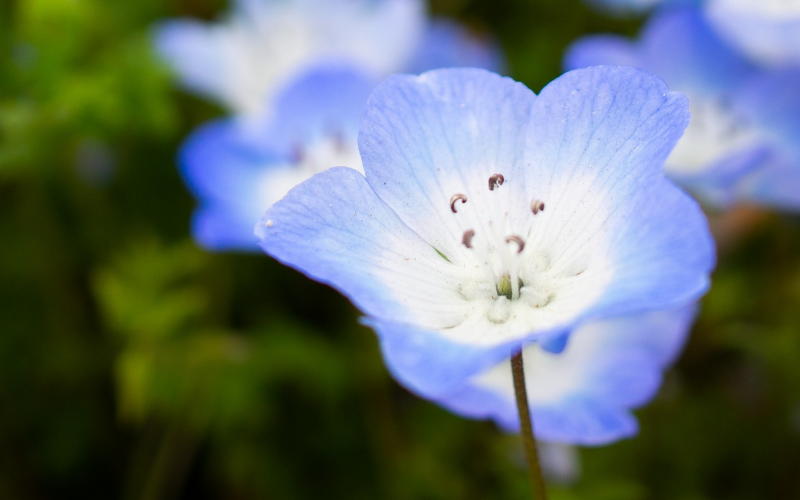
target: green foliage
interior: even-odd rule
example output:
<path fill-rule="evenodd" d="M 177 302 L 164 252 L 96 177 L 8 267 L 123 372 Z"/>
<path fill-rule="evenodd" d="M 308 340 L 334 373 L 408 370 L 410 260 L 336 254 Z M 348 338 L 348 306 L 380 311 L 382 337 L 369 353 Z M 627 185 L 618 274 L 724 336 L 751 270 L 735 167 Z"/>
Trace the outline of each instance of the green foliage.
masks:
<path fill-rule="evenodd" d="M 519 499 L 529 495 L 518 438 L 500 433 L 491 423 L 463 420 L 402 390 L 385 371 L 374 334 L 357 323 L 357 313 L 343 297 L 260 255 L 211 255 L 193 246 L 188 235 L 192 201 L 177 177 L 173 157 L 183 135 L 219 111 L 172 88 L 168 72 L 155 61 L 147 40 L 151 23 L 169 15 L 215 16 L 222 1 L 94 0 L 17 0 L 0 4 L 0 49 L 11 56 L 0 60 L 0 378 L 0 498 L 245 499 L 279 498 L 416 499 Z M 581 449 L 581 476 L 567 485 L 551 480 L 553 500 L 734 500 L 800 497 L 800 374 L 796 360 L 800 352 L 800 229 L 795 218 L 768 218 L 721 250 L 720 265 L 690 344 L 655 402 L 640 411 L 641 435 L 608 447 Z M 562 50 L 577 36 L 597 30 L 633 34 L 641 21 L 602 18 L 576 0 L 437 0 L 433 12 L 459 16 L 476 28 L 496 33 L 507 50 L 512 74 L 536 89 L 558 75 Z"/>

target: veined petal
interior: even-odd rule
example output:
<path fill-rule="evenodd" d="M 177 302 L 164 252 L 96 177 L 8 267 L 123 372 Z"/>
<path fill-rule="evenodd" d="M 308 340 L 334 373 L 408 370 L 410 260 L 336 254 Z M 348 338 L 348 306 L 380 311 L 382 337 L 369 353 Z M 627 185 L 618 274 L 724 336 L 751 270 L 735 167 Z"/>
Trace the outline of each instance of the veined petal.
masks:
<path fill-rule="evenodd" d="M 544 440 L 576 444 L 602 444 L 632 435 L 638 429 L 631 410 L 648 402 L 656 393 L 661 383 L 662 373 L 673 361 L 682 348 L 694 316 L 694 306 L 679 309 L 589 323 L 573 332 L 566 350 L 558 355 L 547 353 L 534 344 L 523 350 L 527 389 L 537 437 Z M 500 364 L 473 377 L 447 394 L 421 393 L 455 412 L 471 418 L 491 418 L 504 428 L 517 432 L 519 425 L 509 360 L 505 360 Z"/>
<path fill-rule="evenodd" d="M 266 253 L 343 292 L 369 316 L 366 321 L 379 331 L 388 365 L 400 380 L 416 391 L 443 394 L 464 379 L 506 358 L 530 342 L 540 341 L 552 349 L 578 325 L 600 318 L 681 305 L 695 300 L 705 291 L 714 258 L 710 235 L 698 205 L 665 179 L 660 167 L 688 121 L 686 99 L 669 91 L 661 79 L 634 68 L 598 67 L 570 72 L 546 88 L 539 98 L 515 82 L 478 69 L 435 70 L 419 77 L 401 76 L 390 78 L 375 90 L 364 113 L 359 140 L 367 178 L 343 169 L 328 170 L 297 187 L 265 214 L 256 230 Z"/>
<path fill-rule="evenodd" d="M 478 69 L 446 69 L 428 72 L 418 77 L 402 75 L 392 77 L 376 88 L 369 101 L 363 117 L 359 137 L 359 146 L 368 180 L 380 197 L 412 228 L 424 239 L 453 261 L 461 259 L 460 245 L 464 229 L 453 216 L 450 206 L 451 197 L 457 193 L 483 193 L 488 179 L 499 172 L 509 179 L 521 178 L 519 157 L 527 133 L 529 114 L 535 95 L 523 85 L 512 80 Z M 477 214 L 498 211 L 486 197 L 475 197 L 469 201 Z"/>
<path fill-rule="evenodd" d="M 524 157 L 526 191 L 547 202 L 547 217 L 542 217 L 528 238 L 528 246 L 541 249 L 549 271 L 573 280 L 566 282 L 548 306 L 564 320 L 581 310 L 597 312 L 610 307 L 617 314 L 674 306 L 701 295 L 708 286 L 708 274 L 714 265 L 714 247 L 703 215 L 696 203 L 664 178 L 661 166 L 688 122 L 686 99 L 681 94 L 670 92 L 661 80 L 646 72 L 631 68 L 593 67 L 567 73 L 546 87 L 535 102 Z"/>
<path fill-rule="evenodd" d="M 436 318 L 440 328 L 458 321 L 473 308 L 458 292 L 457 274 L 453 273 L 454 266 L 437 254 L 436 250 L 415 233 L 380 199 L 361 174 L 351 169 L 336 167 L 317 175 L 293 189 L 280 201 L 267 210 L 256 227 L 259 244 L 269 255 L 323 283 L 332 285 L 349 298 L 368 315 L 390 321 L 407 322 L 411 314 Z"/>
<path fill-rule="evenodd" d="M 638 42 L 632 42 L 627 54 L 636 60 L 628 63 L 659 75 L 675 90 L 685 92 L 690 101 L 691 123 L 666 162 L 665 170 L 672 179 L 689 188 L 702 200 L 715 206 L 724 207 L 738 200 L 738 182 L 747 174 L 760 166 L 771 151 L 767 131 L 754 120 L 754 110 L 745 106 L 744 94 L 747 83 L 759 74 L 755 67 L 716 34 L 698 8 L 680 8 L 657 12 L 647 24 Z M 622 58 L 620 52 L 626 49 L 617 38 L 590 37 L 574 44 L 565 61 L 568 67 L 601 63 L 618 64 Z"/>

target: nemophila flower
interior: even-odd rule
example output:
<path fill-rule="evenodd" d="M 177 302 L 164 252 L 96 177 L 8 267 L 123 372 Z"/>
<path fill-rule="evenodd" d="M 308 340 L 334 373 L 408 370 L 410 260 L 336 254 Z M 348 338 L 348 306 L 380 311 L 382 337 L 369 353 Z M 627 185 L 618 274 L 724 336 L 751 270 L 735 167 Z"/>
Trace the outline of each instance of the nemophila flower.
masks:
<path fill-rule="evenodd" d="M 523 351 L 527 392 L 537 437 L 546 441 L 590 445 L 602 444 L 634 435 L 639 427 L 630 410 L 648 402 L 660 388 L 663 371 L 675 360 L 685 343 L 694 315 L 694 307 L 685 307 L 678 310 L 662 311 L 616 319 L 592 322 L 575 329 L 565 350 L 559 354 L 549 353 L 536 344 L 527 345 Z M 491 418 L 508 431 L 518 431 L 519 423 L 510 364 L 505 360 L 493 367 L 469 378 L 460 386 L 448 393 L 434 398 L 436 402 L 463 416 L 473 418 Z"/>
<path fill-rule="evenodd" d="M 681 306 L 704 294 L 713 262 L 713 244 L 698 204 L 664 177 L 662 165 L 688 122 L 688 104 L 682 95 L 671 92 L 659 78 L 634 68 L 598 67 L 569 72 L 548 85 L 539 96 L 515 81 L 478 69 L 435 70 L 416 77 L 405 75 L 391 77 L 376 88 L 369 100 L 360 125 L 359 147 L 366 176 L 352 169 L 332 168 L 305 181 L 265 212 L 256 229 L 262 248 L 274 258 L 342 291 L 366 314 L 365 322 L 377 331 L 388 367 L 401 384 L 429 398 L 443 397 L 534 341 L 550 352 L 564 349 L 570 331 L 591 320 Z"/>
<path fill-rule="evenodd" d="M 708 0 L 705 6 L 705 10 L 711 22 L 725 39 L 741 49 L 754 60 L 762 64 L 770 66 L 792 65 L 800 66 L 800 0 Z"/>
<path fill-rule="evenodd" d="M 265 209 L 281 198 L 293 187 L 308 178 L 333 166 L 346 166 L 363 172 L 356 142 L 360 114 L 376 81 L 352 68 L 317 68 L 302 76 L 276 98 L 274 116 L 262 123 L 230 118 L 209 123 L 192 134 L 181 148 L 180 156 L 181 173 L 187 185 L 201 203 L 194 215 L 192 232 L 195 238 L 203 247 L 213 250 L 241 249 L 257 250 L 253 226 Z"/>
<path fill-rule="evenodd" d="M 716 35 L 699 10 L 688 8 L 656 13 L 645 28 L 639 42 L 633 42 L 621 37 L 609 35 L 591 36 L 576 42 L 567 53 L 565 65 L 568 69 L 601 64 L 623 64 L 646 69 L 664 78 L 671 87 L 685 93 L 690 101 L 691 123 L 665 164 L 667 175 L 689 188 L 699 197 L 710 204 L 723 207 L 750 196 L 751 190 L 745 186 L 752 176 L 761 176 L 760 170 L 776 156 L 784 156 L 788 135 L 775 133 L 776 120 L 767 116 L 766 109 L 771 108 L 788 116 L 796 112 L 798 108 L 790 106 L 783 96 L 773 93 L 762 95 L 766 84 L 762 74 L 734 49 Z M 765 203 L 775 203 L 770 199 L 762 198 Z"/>
<path fill-rule="evenodd" d="M 156 47 L 159 53 L 177 72 L 188 89 L 214 99 L 236 113 L 257 114 L 281 88 L 311 66 L 319 63 L 357 65 L 374 77 L 381 77 L 402 69 L 417 48 L 418 42 L 424 31 L 426 22 L 422 0 L 235 0 L 232 11 L 227 18 L 214 25 L 188 19 L 173 20 L 162 24 L 156 29 Z"/>
<path fill-rule="evenodd" d="M 310 68 L 319 65 L 344 65 L 358 68 L 371 78 L 379 80 L 393 73 L 406 72 L 416 73 L 440 67 L 475 66 L 500 71 L 504 65 L 502 53 L 491 38 L 478 38 L 457 22 L 441 19 L 427 20 L 423 0 L 237 0 L 228 18 L 213 25 L 187 19 L 164 22 L 156 30 L 155 42 L 158 53 L 178 73 L 184 86 L 190 90 L 218 101 L 236 114 L 251 116 L 270 111 L 273 97 Z"/>
<path fill-rule="evenodd" d="M 183 146 L 180 155 L 181 171 L 185 181 L 201 204 L 193 220 L 193 234 L 200 244 L 210 250 L 258 250 L 252 227 L 264 210 L 282 197 L 295 185 L 317 173 L 334 166 L 345 166 L 362 171 L 356 139 L 360 116 L 371 90 L 379 81 L 361 67 L 320 65 L 303 72 L 280 92 L 268 110 L 245 118 L 228 118 L 205 125 L 192 134 Z M 425 70 L 432 66 L 484 65 L 489 69 L 502 67 L 502 55 L 490 41 L 477 39 L 458 24 L 438 20 L 431 25 L 430 37 L 414 57 L 414 70 Z"/>

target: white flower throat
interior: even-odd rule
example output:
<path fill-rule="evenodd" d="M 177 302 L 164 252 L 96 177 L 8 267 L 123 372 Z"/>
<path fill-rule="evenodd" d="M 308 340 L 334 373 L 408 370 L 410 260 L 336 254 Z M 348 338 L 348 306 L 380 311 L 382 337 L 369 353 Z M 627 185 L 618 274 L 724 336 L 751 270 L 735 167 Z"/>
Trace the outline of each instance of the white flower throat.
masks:
<path fill-rule="evenodd" d="M 542 256 L 526 246 L 526 242 L 535 225 L 535 218 L 545 211 L 545 203 L 535 197 L 524 210 L 526 217 L 521 221 L 517 217 L 514 226 L 527 229 L 522 235 L 512 232 L 512 222 L 508 212 L 504 212 L 500 220 L 494 220 L 491 215 L 486 222 L 487 214 L 480 213 L 471 205 L 467 194 L 457 193 L 450 198 L 450 209 L 463 231 L 461 243 L 466 249 L 470 259 L 483 276 L 476 281 L 461 285 L 461 294 L 468 300 L 491 298 L 494 302 L 487 312 L 488 319 L 495 323 L 503 323 L 509 318 L 513 301 L 523 301 L 528 306 L 536 308 L 547 305 L 554 294 L 535 280 L 535 276 L 545 263 Z M 502 197 L 501 187 L 505 182 L 505 177 L 498 173 L 489 177 L 486 189 L 492 192 L 489 196 Z M 515 211 L 517 216 L 523 211 Z"/>
<path fill-rule="evenodd" d="M 327 134 L 308 144 L 296 146 L 294 153 L 286 164 L 264 170 L 259 202 L 264 206 L 269 206 L 281 199 L 291 189 L 312 176 L 335 166 L 345 166 L 363 173 L 363 167 L 355 139 L 349 137 L 343 133 L 333 132 Z"/>

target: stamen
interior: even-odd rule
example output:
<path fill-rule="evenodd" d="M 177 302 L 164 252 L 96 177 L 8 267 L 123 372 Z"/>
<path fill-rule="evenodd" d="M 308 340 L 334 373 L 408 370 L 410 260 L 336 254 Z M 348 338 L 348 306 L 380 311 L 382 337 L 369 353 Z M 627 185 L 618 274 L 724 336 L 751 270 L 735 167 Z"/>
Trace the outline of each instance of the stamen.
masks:
<path fill-rule="evenodd" d="M 465 231 L 462 238 L 462 244 L 463 244 L 469 249 L 473 248 L 472 245 L 472 238 L 474 237 L 475 233 L 476 232 L 472 229 L 468 229 L 470 230 Z"/>
<path fill-rule="evenodd" d="M 531 210 L 534 215 L 538 214 L 540 211 L 544 211 L 545 207 L 545 206 L 544 202 L 538 199 L 533 199 L 530 206 Z"/>
<path fill-rule="evenodd" d="M 457 213 L 456 206 L 456 202 L 461 201 L 462 203 L 466 203 L 467 201 L 467 197 L 463 194 L 457 193 L 452 196 L 450 200 L 450 206 L 451 210 L 453 213 Z"/>
<path fill-rule="evenodd" d="M 525 246 L 525 243 L 523 239 L 519 236 L 515 235 L 513 235 L 505 237 L 505 242 L 508 243 L 514 242 L 518 245 L 518 249 L 517 253 L 522 253 L 523 250 Z"/>
<path fill-rule="evenodd" d="M 488 184 L 490 191 L 494 191 L 495 187 L 503 185 L 503 184 L 505 180 L 503 175 L 501 174 L 493 174 L 489 179 Z"/>

